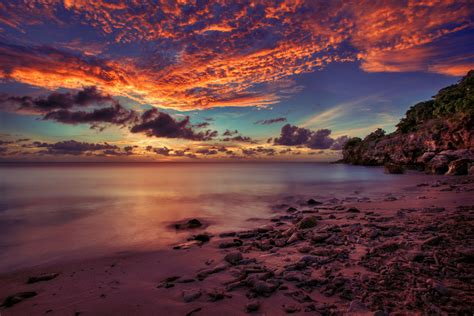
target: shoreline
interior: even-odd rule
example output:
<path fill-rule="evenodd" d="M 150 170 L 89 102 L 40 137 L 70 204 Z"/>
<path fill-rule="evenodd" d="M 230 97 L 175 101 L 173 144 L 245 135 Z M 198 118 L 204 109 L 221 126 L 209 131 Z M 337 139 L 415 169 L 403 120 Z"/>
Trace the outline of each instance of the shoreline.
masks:
<path fill-rule="evenodd" d="M 0 300 L 17 293 L 34 292 L 34 296 L 26 298 L 10 307 L 0 309 L 2 315 L 69 315 L 124 314 L 217 315 L 227 313 L 231 315 L 260 314 L 277 315 L 289 313 L 343 314 L 436 313 L 473 313 L 473 298 L 468 285 L 472 280 L 472 265 L 473 249 L 466 246 L 473 242 L 472 230 L 474 223 L 474 176 L 437 178 L 430 183 L 417 183 L 386 196 L 364 196 L 359 198 L 329 199 L 310 202 L 299 199 L 279 201 L 272 218 L 256 229 L 219 236 L 211 236 L 210 241 L 199 245 L 193 241 L 188 249 L 172 249 L 141 253 L 129 253 L 36 267 L 0 275 Z M 28 277 L 50 275 L 58 273 L 55 277 L 48 280 L 27 284 Z M 189 235 L 212 233 L 212 226 L 202 230 L 190 230 Z"/>

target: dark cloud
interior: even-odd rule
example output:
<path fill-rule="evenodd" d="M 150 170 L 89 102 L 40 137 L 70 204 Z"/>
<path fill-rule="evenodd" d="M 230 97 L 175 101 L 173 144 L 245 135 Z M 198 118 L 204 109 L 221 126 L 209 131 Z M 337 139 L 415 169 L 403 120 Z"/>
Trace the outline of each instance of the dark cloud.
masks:
<path fill-rule="evenodd" d="M 215 149 L 202 148 L 204 149 L 200 149 L 196 151 L 196 153 L 204 155 L 215 155 L 219 152 Z"/>
<path fill-rule="evenodd" d="M 94 143 L 80 142 L 73 140 L 68 140 L 55 143 L 35 142 L 32 145 L 37 148 L 43 148 L 44 150 L 40 151 L 40 154 L 61 155 L 82 155 L 89 152 L 95 152 L 107 150 L 119 150 L 118 146 L 107 144 L 109 143 L 98 144 Z"/>
<path fill-rule="evenodd" d="M 340 150 L 347 140 L 347 136 L 342 136 L 336 139 L 331 138 L 331 130 L 327 129 L 322 129 L 315 131 L 311 131 L 310 129 L 302 128 L 293 125 L 287 124 L 282 127 L 279 138 L 274 138 L 274 143 L 278 145 L 305 147 L 313 149 L 327 149 Z"/>
<path fill-rule="evenodd" d="M 167 147 L 164 147 L 160 148 L 154 148 L 153 150 L 156 154 L 165 156 L 169 156 L 171 151 L 172 150 L 167 148 Z"/>
<path fill-rule="evenodd" d="M 109 95 L 101 93 L 96 87 L 86 87 L 79 91 L 62 93 L 56 92 L 44 97 L 39 97 L 35 98 L 28 96 L 12 96 L 4 94 L 0 96 L 0 109 L 7 111 L 11 111 L 22 114 L 43 115 L 42 120 L 52 120 L 60 123 L 73 125 L 82 124 L 89 124 L 93 127 L 97 127 L 103 124 L 123 125 L 134 120 L 136 116 L 134 111 L 125 108 L 116 100 Z M 90 111 L 84 111 L 86 107 Z"/>
<path fill-rule="evenodd" d="M 238 130 L 231 131 L 227 129 L 226 130 L 222 135 L 225 136 L 230 136 L 237 135 L 239 133 Z"/>
<path fill-rule="evenodd" d="M 61 123 L 74 125 L 81 124 L 91 124 L 92 127 L 96 127 L 103 123 L 106 123 L 116 125 L 124 125 L 135 118 L 135 112 L 124 108 L 121 105 L 117 104 L 116 105 L 98 109 L 89 112 L 83 111 L 60 110 L 47 113 L 43 118 L 45 120 L 52 120 Z"/>
<path fill-rule="evenodd" d="M 210 123 L 206 122 L 201 122 L 203 123 L 194 124 L 193 127 L 196 128 L 204 128 L 210 126 Z"/>
<path fill-rule="evenodd" d="M 287 118 L 283 117 L 277 117 L 279 118 L 267 119 L 263 120 L 259 120 L 255 122 L 254 123 L 254 124 L 267 125 L 275 124 L 276 123 L 287 122 Z"/>
<path fill-rule="evenodd" d="M 285 124 L 281 129 L 280 138 L 274 138 L 274 143 L 280 145 L 291 146 L 302 145 L 307 143 L 313 133 L 308 129 L 298 127 L 290 124 Z"/>
<path fill-rule="evenodd" d="M 12 96 L 4 94 L 0 96 L 0 106 L 13 106 L 19 111 L 23 111 L 42 114 L 48 113 L 54 110 L 60 110 L 71 109 L 75 107 L 87 107 L 95 105 L 114 104 L 114 105 L 119 103 L 109 95 L 101 93 L 96 87 L 92 86 L 93 87 L 87 87 L 82 90 L 75 92 L 57 93 L 59 92 L 52 93 L 46 97 L 39 97 L 35 98 L 28 96 Z"/>
<path fill-rule="evenodd" d="M 202 141 L 210 140 L 217 136 L 217 131 L 208 130 L 204 132 L 198 132 L 194 131 L 188 117 L 180 121 L 176 120 L 168 114 L 163 112 L 159 112 L 156 108 L 154 108 L 144 112 L 137 123 L 131 127 L 130 131 L 133 133 L 143 133 L 150 137 L 180 138 L 184 139 Z"/>
<path fill-rule="evenodd" d="M 247 156 L 264 155 L 269 156 L 273 156 L 276 154 L 276 150 L 272 148 L 266 148 L 262 146 L 259 146 L 255 148 L 242 148 L 241 150 L 243 155 Z"/>
<path fill-rule="evenodd" d="M 313 131 L 312 135 L 306 144 L 306 146 L 312 149 L 327 149 L 331 147 L 333 145 L 334 141 L 335 140 L 330 137 L 331 131 L 332 130 L 326 129 L 321 129 L 314 132 Z"/>
<path fill-rule="evenodd" d="M 252 138 L 245 136 L 238 135 L 238 136 L 231 137 L 227 137 L 220 140 L 226 142 L 233 142 L 231 141 L 238 142 L 255 143 L 255 142 Z"/>

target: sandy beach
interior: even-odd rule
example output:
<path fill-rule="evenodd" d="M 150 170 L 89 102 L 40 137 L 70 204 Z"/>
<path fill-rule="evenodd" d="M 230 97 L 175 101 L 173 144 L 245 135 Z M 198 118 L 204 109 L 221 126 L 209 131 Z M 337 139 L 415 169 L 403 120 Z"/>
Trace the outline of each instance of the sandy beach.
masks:
<path fill-rule="evenodd" d="M 2 315 L 238 315 L 280 315 L 284 314 L 349 315 L 472 314 L 474 310 L 473 271 L 474 178 L 470 176 L 434 178 L 430 182 L 413 183 L 391 194 L 376 194 L 352 192 L 345 198 L 314 199 L 310 196 L 287 197 L 274 203 L 271 218 L 253 219 L 249 225 L 258 229 L 214 234 L 212 226 L 197 218 L 197 225 L 189 225 L 185 218 L 178 228 L 187 232 L 188 237 L 164 250 L 138 253 L 128 252 L 109 256 L 50 265 L 46 264 L 0 275 L 0 296 L 3 300 Z"/>

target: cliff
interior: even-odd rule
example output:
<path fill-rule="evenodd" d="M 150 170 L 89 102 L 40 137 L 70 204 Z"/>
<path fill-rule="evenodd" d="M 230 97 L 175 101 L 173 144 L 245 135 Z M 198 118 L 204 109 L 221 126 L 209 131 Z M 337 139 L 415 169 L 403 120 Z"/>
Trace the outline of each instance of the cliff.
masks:
<path fill-rule="evenodd" d="M 465 174 L 473 172 L 474 152 L 474 70 L 472 70 L 456 84 L 442 89 L 431 100 L 419 103 L 413 106 L 407 111 L 405 116 L 397 125 L 396 131 L 388 135 L 380 128 L 364 138 L 352 138 L 344 145 L 342 162 L 360 165 L 385 165 L 388 172 L 399 173 L 405 168 L 412 168 L 438 174 Z"/>

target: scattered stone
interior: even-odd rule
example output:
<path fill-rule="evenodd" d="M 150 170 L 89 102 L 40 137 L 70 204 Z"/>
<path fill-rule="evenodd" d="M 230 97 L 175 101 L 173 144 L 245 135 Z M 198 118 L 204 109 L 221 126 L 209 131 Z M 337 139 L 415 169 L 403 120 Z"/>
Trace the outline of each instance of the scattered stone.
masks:
<path fill-rule="evenodd" d="M 193 229 L 198 228 L 203 226 L 203 224 L 197 219 L 193 219 L 183 222 L 174 224 L 175 229 L 181 230 L 188 229 Z"/>
<path fill-rule="evenodd" d="M 215 289 L 207 293 L 208 297 L 209 297 L 209 301 L 214 302 L 221 300 L 222 300 L 226 297 L 229 297 L 229 295 L 226 295 L 224 289 Z"/>
<path fill-rule="evenodd" d="M 297 209 L 293 207 L 289 207 L 287 210 L 287 212 L 292 213 L 296 212 L 297 210 Z"/>
<path fill-rule="evenodd" d="M 283 304 L 283 309 L 286 313 L 290 314 L 299 312 L 301 310 L 300 306 L 293 304 L 285 304 L 284 306 Z"/>
<path fill-rule="evenodd" d="M 314 200 L 315 199 L 309 199 L 307 202 L 308 205 L 319 205 L 323 204 L 322 202 Z"/>
<path fill-rule="evenodd" d="M 258 301 L 254 300 L 246 304 L 245 311 L 248 313 L 250 313 L 258 311 L 260 307 L 260 302 Z"/>
<path fill-rule="evenodd" d="M 277 287 L 275 285 L 265 281 L 258 280 L 254 282 L 252 288 L 256 294 L 263 296 L 267 296 L 274 292 L 275 291 Z"/>
<path fill-rule="evenodd" d="M 224 232 L 226 233 L 222 233 L 218 236 L 222 238 L 230 237 L 234 237 L 236 236 L 236 232 Z"/>
<path fill-rule="evenodd" d="M 325 233 L 316 233 L 315 235 L 314 233 L 311 239 L 314 243 L 321 243 L 328 239 L 330 236 L 329 234 Z"/>
<path fill-rule="evenodd" d="M 241 245 L 243 244 L 242 240 L 238 239 L 234 239 L 233 241 L 229 242 L 223 242 L 219 244 L 219 248 L 223 249 L 228 248 L 243 246 Z"/>
<path fill-rule="evenodd" d="M 225 254 L 224 260 L 233 265 L 235 265 L 239 264 L 242 259 L 243 261 L 243 257 L 241 253 L 239 252 L 233 252 L 226 255 Z"/>
<path fill-rule="evenodd" d="M 200 307 L 197 308 L 192 310 L 185 315 L 187 316 L 191 316 L 198 312 L 202 310 L 202 308 Z"/>
<path fill-rule="evenodd" d="M 316 217 L 314 216 L 310 216 L 303 218 L 297 225 L 299 229 L 307 229 L 312 228 L 316 226 L 318 222 Z"/>
<path fill-rule="evenodd" d="M 365 313 L 369 313 L 370 311 L 365 304 L 364 304 L 359 300 L 353 300 L 349 305 L 347 312 L 349 314 L 359 314 L 361 315 Z"/>
<path fill-rule="evenodd" d="M 29 292 L 20 292 L 13 295 L 7 297 L 0 306 L 8 308 L 13 306 L 14 305 L 19 303 L 26 299 L 33 297 L 37 295 L 37 292 L 31 291 L 27 291 Z"/>
<path fill-rule="evenodd" d="M 37 282 L 48 281 L 53 279 L 60 275 L 58 274 L 60 273 L 51 273 L 47 274 L 44 274 L 36 276 L 29 277 L 27 281 L 28 284 L 36 283 Z"/>
<path fill-rule="evenodd" d="M 296 231 L 295 233 L 293 233 L 287 241 L 287 244 L 290 244 L 300 239 L 299 235 Z"/>
<path fill-rule="evenodd" d="M 182 293 L 182 297 L 184 302 L 188 303 L 193 301 L 201 297 L 202 293 L 201 289 L 193 289 L 189 290 L 184 290 Z"/>
<path fill-rule="evenodd" d="M 347 212 L 350 213 L 360 213 L 360 210 L 358 208 L 354 207 L 349 207 L 351 208 L 347 209 Z"/>
<path fill-rule="evenodd" d="M 194 237 L 193 239 L 202 243 L 205 243 L 210 241 L 211 237 L 209 234 L 199 234 L 195 236 Z"/>

